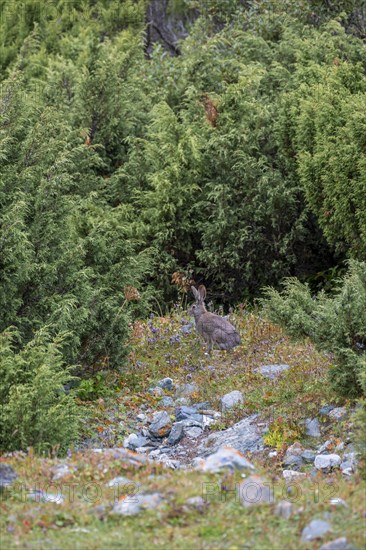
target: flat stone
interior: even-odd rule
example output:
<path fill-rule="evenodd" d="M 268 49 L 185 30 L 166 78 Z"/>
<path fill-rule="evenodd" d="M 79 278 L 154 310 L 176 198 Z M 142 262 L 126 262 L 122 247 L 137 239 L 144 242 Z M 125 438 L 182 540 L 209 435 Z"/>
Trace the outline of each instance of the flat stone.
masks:
<path fill-rule="evenodd" d="M 344 407 L 338 407 L 331 410 L 328 415 L 329 417 L 330 418 L 335 421 L 339 421 L 343 419 L 348 413 L 347 409 Z"/>
<path fill-rule="evenodd" d="M 146 494 L 140 493 L 142 494 L 131 495 L 121 499 L 115 504 L 113 508 L 112 513 L 119 515 L 123 515 L 128 516 L 135 515 L 139 513 L 145 509 L 153 509 L 159 506 L 162 502 L 162 495 L 159 493 Z"/>
<path fill-rule="evenodd" d="M 175 409 L 175 416 L 177 421 L 180 421 L 190 417 L 193 415 L 197 415 L 197 410 L 192 406 L 180 406 Z M 198 415 L 201 416 L 203 415 Z"/>
<path fill-rule="evenodd" d="M 251 475 L 240 484 L 237 489 L 238 495 L 240 499 L 241 503 L 244 507 L 248 507 L 257 505 L 270 504 L 274 502 L 274 497 L 273 492 L 271 489 L 270 483 L 266 483 L 263 479 L 256 475 Z"/>
<path fill-rule="evenodd" d="M 308 450 L 304 450 L 302 454 L 301 453 L 301 457 L 305 462 L 309 463 L 313 463 L 315 460 L 315 458 L 317 455 L 315 451 L 306 449 Z"/>
<path fill-rule="evenodd" d="M 17 478 L 18 477 L 14 469 L 8 464 L 4 463 L 0 463 L 0 487 L 2 488 L 10 486 Z"/>
<path fill-rule="evenodd" d="M 317 437 L 315 438 L 321 437 L 320 426 L 319 420 L 316 418 L 312 418 L 314 419 L 307 418 L 305 421 L 306 435 L 310 436 L 311 437 Z"/>
<path fill-rule="evenodd" d="M 185 429 L 185 434 L 186 436 L 191 438 L 194 439 L 200 436 L 203 432 L 202 428 L 198 427 L 192 427 Z"/>
<path fill-rule="evenodd" d="M 149 428 L 149 431 L 153 436 L 162 438 L 168 435 L 171 431 L 172 425 L 169 414 L 165 411 L 159 411 L 154 414 L 152 422 Z"/>
<path fill-rule="evenodd" d="M 137 420 L 143 422 L 147 419 L 146 414 L 142 413 L 140 415 L 139 413 L 136 417 Z"/>
<path fill-rule="evenodd" d="M 199 403 L 192 405 L 192 409 L 193 408 L 197 411 L 204 411 L 210 409 L 210 403 L 208 402 L 203 402 Z M 204 413 L 202 412 L 202 414 L 206 414 Z"/>
<path fill-rule="evenodd" d="M 254 369 L 254 372 L 258 372 L 259 373 L 263 376 L 270 379 L 274 379 L 281 375 L 282 373 L 290 368 L 290 366 L 286 364 L 271 364 L 269 365 L 265 365 L 258 368 Z"/>
<path fill-rule="evenodd" d="M 172 379 L 168 377 L 167 377 L 165 378 L 164 378 L 157 383 L 157 386 L 170 391 L 174 389 L 174 383 Z"/>
<path fill-rule="evenodd" d="M 319 550 L 355 550 L 354 546 L 349 543 L 348 542 L 346 537 L 342 537 L 331 541 L 330 541 L 322 545 Z"/>
<path fill-rule="evenodd" d="M 233 448 L 229 447 L 224 447 L 206 458 L 202 463 L 198 462 L 198 469 L 207 472 L 217 473 L 223 469 L 238 470 L 255 470 L 255 468 L 240 452 Z"/>
<path fill-rule="evenodd" d="M 277 505 L 275 509 L 275 515 L 276 515 L 285 519 L 289 519 L 291 516 L 293 512 L 293 505 L 291 502 L 285 501 L 280 501 Z"/>
<path fill-rule="evenodd" d="M 146 437 L 140 434 L 136 434 L 132 433 L 126 438 L 125 438 L 123 443 L 124 447 L 132 450 L 136 450 L 139 447 L 143 447 L 147 444 L 149 443 L 149 439 Z"/>
<path fill-rule="evenodd" d="M 183 438 L 184 434 L 184 425 L 180 422 L 176 422 L 178 423 L 173 424 L 172 428 L 167 440 L 168 445 L 172 446 L 177 444 Z"/>
<path fill-rule="evenodd" d="M 341 463 L 341 459 L 339 455 L 333 454 L 330 454 L 326 455 L 317 455 L 314 462 L 315 468 L 319 470 L 328 470 L 334 468 L 339 467 Z"/>
<path fill-rule="evenodd" d="M 321 538 L 327 533 L 332 530 L 331 526 L 328 522 L 321 520 L 313 520 L 303 529 L 301 538 L 302 542 L 305 542 Z"/>
<path fill-rule="evenodd" d="M 259 415 L 251 415 L 225 430 L 211 433 L 201 441 L 197 449 L 197 454 L 203 457 L 207 456 L 215 452 L 221 448 L 227 446 L 234 448 L 242 453 L 248 452 L 258 452 L 263 450 L 264 446 L 262 435 L 256 423 Z"/>
<path fill-rule="evenodd" d="M 223 412 L 232 408 L 236 406 L 244 401 L 243 395 L 240 391 L 236 390 L 233 391 L 229 393 L 228 393 L 221 397 L 220 401 L 221 409 Z"/>

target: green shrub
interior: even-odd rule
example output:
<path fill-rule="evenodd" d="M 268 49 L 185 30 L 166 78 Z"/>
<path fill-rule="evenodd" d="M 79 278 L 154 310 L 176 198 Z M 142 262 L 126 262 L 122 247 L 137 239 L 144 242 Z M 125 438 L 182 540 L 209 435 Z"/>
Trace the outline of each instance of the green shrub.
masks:
<path fill-rule="evenodd" d="M 67 335 L 60 336 L 52 339 L 46 330 L 41 331 L 18 353 L 14 345 L 20 334 L 11 328 L 0 335 L 0 370 L 1 382 L 0 395 L 2 404 L 1 417 L 1 451 L 21 450 L 31 446 L 38 452 L 54 449 L 64 453 L 77 438 L 79 422 L 79 412 L 72 393 L 65 393 L 64 385 L 74 378 L 71 374 L 72 368 L 65 365 L 62 356 L 62 344 Z"/>
<path fill-rule="evenodd" d="M 334 353 L 336 361 L 330 372 L 330 379 L 333 386 L 340 394 L 351 397 L 366 394 L 366 262 L 350 261 L 348 272 L 338 283 L 332 295 L 326 295 L 323 291 L 316 296 L 312 296 L 309 286 L 301 283 L 295 279 L 287 279 L 284 284 L 284 291 L 280 293 L 272 288 L 265 289 L 265 297 L 262 301 L 265 313 L 272 321 L 281 325 L 294 337 L 310 337 L 320 349 L 326 350 Z"/>

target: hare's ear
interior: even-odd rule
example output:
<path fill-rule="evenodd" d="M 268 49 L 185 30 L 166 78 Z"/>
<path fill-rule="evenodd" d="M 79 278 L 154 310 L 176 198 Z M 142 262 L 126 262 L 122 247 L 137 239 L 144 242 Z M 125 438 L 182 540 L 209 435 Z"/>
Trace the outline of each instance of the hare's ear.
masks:
<path fill-rule="evenodd" d="M 206 297 L 206 289 L 204 285 L 200 285 L 198 291 L 198 293 L 200 297 L 201 301 L 204 301 Z"/>
<path fill-rule="evenodd" d="M 200 296 L 198 291 L 197 290 L 194 286 L 191 286 L 191 289 L 193 293 L 195 300 L 198 301 L 200 300 Z"/>

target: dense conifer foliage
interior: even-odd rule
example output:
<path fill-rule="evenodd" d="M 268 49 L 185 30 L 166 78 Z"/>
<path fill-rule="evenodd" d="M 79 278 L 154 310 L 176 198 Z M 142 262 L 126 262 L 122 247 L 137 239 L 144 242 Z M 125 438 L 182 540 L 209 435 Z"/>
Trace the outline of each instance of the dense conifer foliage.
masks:
<path fill-rule="evenodd" d="M 172 272 L 181 272 L 209 285 L 223 301 L 237 302 L 257 296 L 264 285 L 278 285 L 283 277 L 297 276 L 306 281 L 347 259 L 366 260 L 366 92 L 365 10 L 363 2 L 267 1 L 182 0 L 164 3 L 164 11 L 147 1 L 27 0 L 19 4 L 2 0 L 0 4 L 0 87 L 0 328 L 2 339 L 5 414 L 10 434 L 15 423 L 23 425 L 16 443 L 6 434 L 4 446 L 38 444 L 43 438 L 51 445 L 62 439 L 65 446 L 76 435 L 77 415 L 71 396 L 61 392 L 74 364 L 79 375 L 94 369 L 122 367 L 127 351 L 128 322 L 147 312 L 152 297 L 167 305 L 177 297 L 171 283 Z M 29 411 L 43 379 L 53 380 L 44 402 L 46 429 L 19 411 Z M 52 414 L 62 406 L 66 420 L 56 428 Z M 141 301 L 126 298 L 126 287 L 141 290 Z"/>

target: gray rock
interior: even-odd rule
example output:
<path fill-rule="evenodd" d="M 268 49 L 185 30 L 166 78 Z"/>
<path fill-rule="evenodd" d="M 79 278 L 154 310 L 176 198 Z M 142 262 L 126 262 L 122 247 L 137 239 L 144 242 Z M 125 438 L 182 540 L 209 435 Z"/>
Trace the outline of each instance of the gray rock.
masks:
<path fill-rule="evenodd" d="M 177 386 L 176 391 L 176 397 L 189 397 L 194 393 L 195 393 L 199 390 L 198 386 L 194 383 L 187 383 Z"/>
<path fill-rule="evenodd" d="M 297 441 L 287 448 L 287 454 L 301 456 L 302 452 L 304 451 L 304 447 Z"/>
<path fill-rule="evenodd" d="M 231 392 L 224 395 L 220 400 L 221 409 L 223 412 L 232 408 L 236 406 L 244 401 L 243 396 L 241 392 L 237 390 L 235 390 Z"/>
<path fill-rule="evenodd" d="M 51 493 L 50 492 L 41 490 L 35 489 L 28 494 L 28 498 L 29 500 L 33 500 L 37 502 L 49 502 L 57 504 L 63 504 L 64 502 L 64 498 L 61 491 L 57 494 Z"/>
<path fill-rule="evenodd" d="M 295 470 L 283 470 L 282 474 L 283 474 L 284 479 L 289 480 L 298 479 L 306 477 L 306 474 L 304 473 L 299 472 Z"/>
<path fill-rule="evenodd" d="M 212 454 L 202 461 L 197 461 L 197 469 L 207 472 L 217 473 L 223 469 L 240 470 L 255 470 L 255 467 L 239 452 L 235 448 L 225 447 Z"/>
<path fill-rule="evenodd" d="M 271 379 L 275 379 L 285 371 L 290 368 L 290 366 L 286 364 L 272 364 L 268 365 L 265 365 L 258 368 L 254 369 L 254 372 L 257 372 L 261 374 L 265 377 Z"/>
<path fill-rule="evenodd" d="M 322 416 L 327 416 L 330 412 L 331 411 L 335 408 L 335 405 L 325 405 L 319 410 L 319 414 L 324 415 Z"/>
<path fill-rule="evenodd" d="M 162 438 L 167 436 L 170 433 L 172 425 L 169 414 L 165 411 L 159 411 L 154 414 L 152 422 L 149 428 L 149 431 L 153 436 Z"/>
<path fill-rule="evenodd" d="M 329 454 L 327 455 L 317 455 L 314 462 L 315 468 L 319 470 L 326 470 L 324 471 L 334 468 L 339 467 L 341 463 L 341 459 L 339 455 L 333 454 Z"/>
<path fill-rule="evenodd" d="M 132 481 L 127 478 L 123 476 L 117 476 L 111 480 L 105 485 L 108 487 L 122 487 L 126 486 L 128 490 L 129 486 L 136 485 L 136 482 Z"/>
<path fill-rule="evenodd" d="M 246 507 L 265 504 L 270 504 L 274 502 L 274 496 L 269 482 L 266 483 L 263 479 L 256 475 L 251 475 L 241 483 L 239 485 L 237 489 L 239 498 L 243 506 Z"/>
<path fill-rule="evenodd" d="M 275 515 L 276 515 L 285 519 L 289 519 L 291 516 L 293 512 L 293 505 L 291 502 L 285 501 L 280 501 L 277 505 L 275 509 Z"/>
<path fill-rule="evenodd" d="M 170 391 L 174 389 L 174 384 L 172 379 L 168 377 L 166 377 L 158 382 L 157 385 L 157 386 Z"/>
<path fill-rule="evenodd" d="M 329 417 L 330 418 L 335 421 L 339 421 L 343 419 L 348 413 L 347 409 L 344 407 L 338 407 L 331 410 L 328 415 Z"/>
<path fill-rule="evenodd" d="M 183 325 L 180 330 L 182 334 L 189 334 L 191 333 L 193 329 L 193 325 L 190 323 Z"/>
<path fill-rule="evenodd" d="M 286 453 L 285 458 L 284 456 L 283 464 L 286 466 L 291 466 L 294 468 L 299 468 L 301 467 L 303 463 L 303 458 L 302 460 L 301 456 Z"/>
<path fill-rule="evenodd" d="M 348 507 L 348 506 L 345 500 L 341 498 L 337 497 L 330 499 L 329 504 L 330 504 L 337 507 Z"/>
<path fill-rule="evenodd" d="M 194 439 L 200 436 L 203 432 L 202 428 L 198 427 L 191 427 L 184 430 L 186 436 L 191 438 Z"/>
<path fill-rule="evenodd" d="M 327 533 L 332 530 L 331 526 L 328 522 L 321 520 L 313 520 L 303 529 L 301 538 L 302 542 L 305 542 L 320 538 L 321 538 Z"/>
<path fill-rule="evenodd" d="M 53 481 L 56 481 L 68 476 L 69 475 L 76 469 L 71 467 L 66 463 L 62 464 L 60 464 L 56 466 L 51 469 L 53 475 L 52 478 Z"/>
<path fill-rule="evenodd" d="M 261 433 L 256 425 L 257 415 L 251 415 L 223 431 L 213 433 L 204 438 L 198 446 L 197 450 L 199 455 L 205 457 L 215 452 L 222 447 L 227 446 L 234 448 L 242 453 L 248 452 L 258 452 L 263 450 L 264 446 L 263 439 Z"/>
<path fill-rule="evenodd" d="M 14 469 L 8 464 L 4 463 L 0 463 L 0 488 L 2 488 L 10 486 L 17 478 L 18 477 Z"/>
<path fill-rule="evenodd" d="M 180 422 L 176 422 L 178 423 L 173 424 L 172 428 L 167 440 L 168 445 L 172 446 L 177 444 L 183 438 L 184 434 L 183 424 Z"/>
<path fill-rule="evenodd" d="M 328 450 L 332 446 L 332 442 L 331 440 L 327 440 L 325 443 L 318 448 L 318 454 L 321 454 Z"/>
<path fill-rule="evenodd" d="M 208 502 L 203 499 L 202 496 L 197 496 L 187 499 L 184 505 L 184 508 L 189 509 L 194 509 L 200 512 L 201 512 L 208 506 Z"/>
<path fill-rule="evenodd" d="M 312 419 L 308 418 L 305 421 L 306 435 L 317 438 L 321 436 L 320 428 L 320 424 L 317 418 Z"/>
<path fill-rule="evenodd" d="M 343 454 L 343 461 L 346 461 L 351 463 L 353 467 L 356 467 L 358 463 L 357 457 L 357 453 L 352 451 Z"/>
<path fill-rule="evenodd" d="M 353 463 L 349 461 L 345 461 L 340 464 L 340 467 L 342 474 L 347 475 L 352 475 L 354 472 L 355 471 Z"/>
<path fill-rule="evenodd" d="M 188 398 L 182 397 L 181 398 L 177 398 L 175 401 L 175 404 L 178 406 L 188 406 L 190 400 Z"/>
<path fill-rule="evenodd" d="M 190 417 L 197 414 L 197 410 L 192 406 L 180 406 L 175 409 L 175 416 L 177 421 L 180 421 Z"/>
<path fill-rule="evenodd" d="M 116 503 L 113 508 L 112 513 L 119 515 L 123 515 L 128 516 L 135 515 L 139 513 L 145 509 L 153 509 L 159 506 L 162 502 L 162 495 L 159 493 L 146 494 L 142 493 L 143 494 L 132 495 L 127 497 L 123 500 Z"/>
<path fill-rule="evenodd" d="M 157 386 L 158 387 L 152 387 L 148 389 L 148 393 L 156 397 L 162 396 L 164 395 L 164 391 L 161 387 Z"/>
<path fill-rule="evenodd" d="M 210 409 L 210 403 L 208 402 L 203 402 L 196 404 L 192 405 L 192 409 L 193 408 L 197 411 L 202 411 Z"/>
<path fill-rule="evenodd" d="M 165 407 L 174 406 L 174 401 L 172 397 L 168 396 L 163 396 L 160 402 L 161 405 Z"/>
<path fill-rule="evenodd" d="M 136 417 L 137 420 L 143 422 L 145 421 L 147 417 L 146 418 L 146 414 L 142 413 L 140 415 L 139 413 Z"/>
<path fill-rule="evenodd" d="M 355 550 L 355 547 L 347 541 L 346 537 L 343 537 L 330 541 L 322 545 L 319 550 Z"/>
<path fill-rule="evenodd" d="M 135 433 L 131 434 L 124 440 L 123 445 L 124 447 L 132 450 L 136 450 L 139 447 L 143 447 L 149 443 L 150 441 L 148 438 L 140 434 L 133 434 Z"/>
<path fill-rule="evenodd" d="M 301 458 L 307 463 L 312 463 L 315 461 L 315 457 L 317 456 L 316 452 L 312 450 L 306 449 L 306 451 L 305 449 L 301 455 Z"/>

